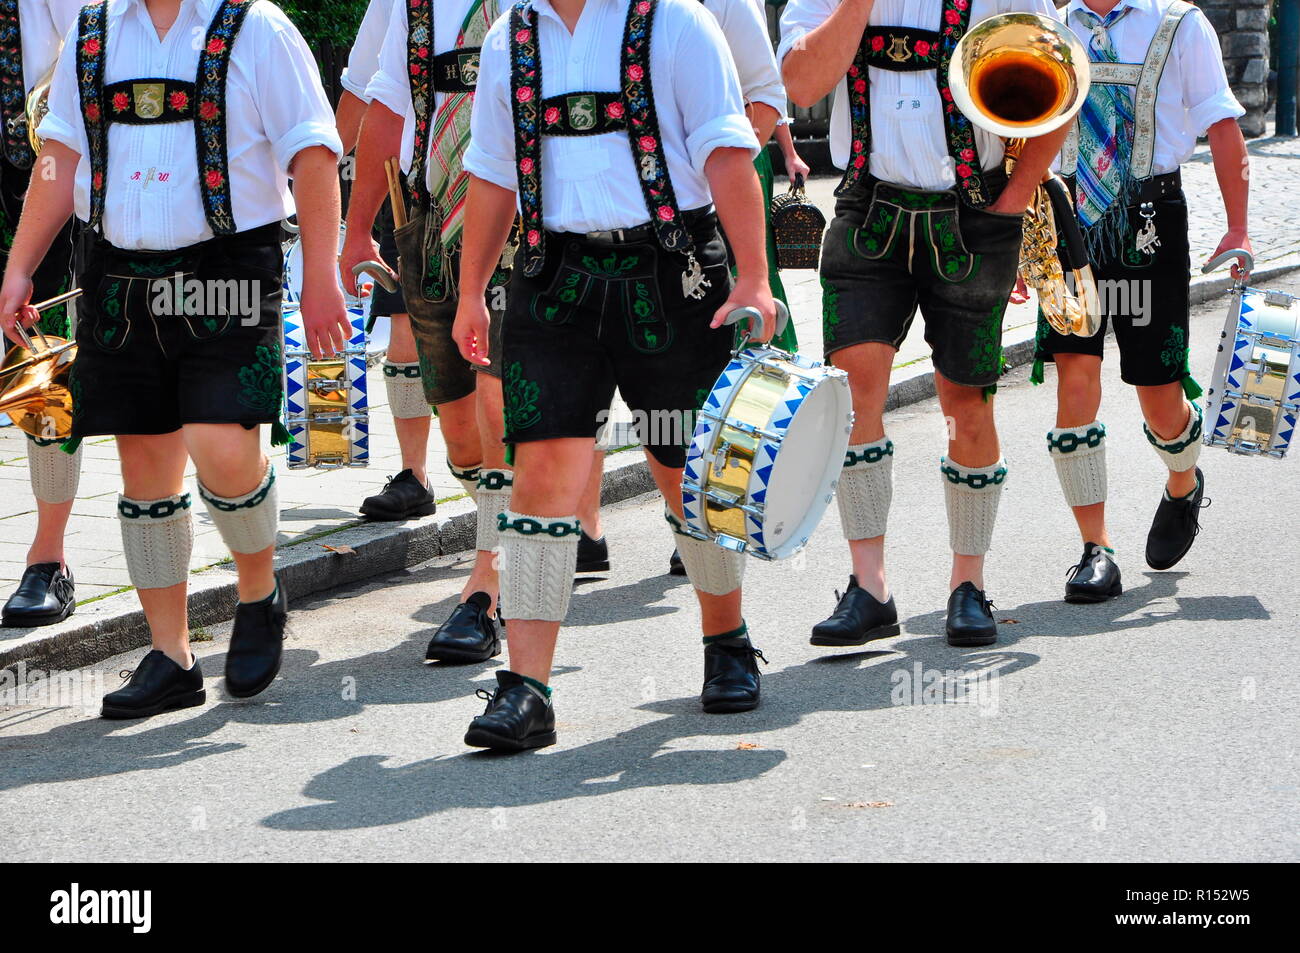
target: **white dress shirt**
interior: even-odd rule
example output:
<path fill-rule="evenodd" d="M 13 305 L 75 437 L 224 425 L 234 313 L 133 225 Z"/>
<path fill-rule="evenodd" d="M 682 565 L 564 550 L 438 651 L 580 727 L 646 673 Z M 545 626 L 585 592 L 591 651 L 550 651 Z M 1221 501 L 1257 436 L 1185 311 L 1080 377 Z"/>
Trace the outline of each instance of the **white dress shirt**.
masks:
<path fill-rule="evenodd" d="M 869 66 L 871 141 L 869 173 L 887 182 L 923 190 L 953 189 L 957 179 L 953 161 L 949 153 L 941 100 L 934 71 L 897 72 Z M 909 27 L 940 31 L 941 7 L 939 0 L 875 0 L 867 23 L 882 27 Z M 820 26 L 834 13 L 841 0 L 790 0 L 781 17 L 781 40 L 776 54 L 782 62 L 800 38 Z M 835 85 L 830 128 L 831 157 L 835 165 L 845 169 L 849 157 L 851 137 L 850 112 L 845 79 Z M 1029 12 L 1060 19 L 1049 0 L 971 0 L 971 27 L 990 16 L 1012 12 Z M 974 135 L 982 167 L 987 170 L 1000 165 L 1004 152 L 1001 138 L 975 126 Z"/>
<path fill-rule="evenodd" d="M 379 53 L 379 67 L 367 87 L 367 100 L 379 102 L 397 115 L 404 117 L 403 140 L 400 158 L 402 169 L 409 172 L 412 164 L 415 134 L 415 116 L 410 84 L 408 53 L 408 39 L 409 25 L 406 0 L 381 0 L 391 4 L 388 28 Z M 433 0 L 433 54 L 437 55 L 453 50 L 461 27 L 475 0 Z M 439 109 L 449 93 L 434 91 L 434 110 Z M 511 0 L 499 0 L 499 9 L 510 10 Z M 426 162 L 426 187 L 433 187 L 428 175 L 433 165 Z"/>
<path fill-rule="evenodd" d="M 1156 133 L 1152 170 L 1155 175 L 1173 172 L 1193 154 L 1198 136 L 1204 135 L 1209 126 L 1222 119 L 1241 117 L 1245 111 L 1231 91 L 1221 56 L 1219 39 L 1208 20 L 1198 8 L 1193 8 L 1183 18 L 1175 34 L 1173 44 L 1157 88 L 1155 113 Z M 1141 64 L 1171 0 L 1120 0 L 1116 8 L 1133 7 L 1107 31 L 1120 62 Z M 1068 24 L 1086 45 L 1091 31 L 1076 16 L 1076 11 L 1086 7 L 1080 0 L 1072 0 L 1067 9 Z"/>
<path fill-rule="evenodd" d="M 649 69 L 661 140 L 678 205 L 683 210 L 706 206 L 713 200 L 703 168 L 715 148 L 742 148 L 757 156 L 758 144 L 744 110 L 736 69 L 716 19 L 696 0 L 659 0 L 652 28 Z M 542 136 L 542 202 L 545 228 L 554 231 L 583 232 L 632 227 L 650 220 L 626 132 L 577 137 Z M 572 35 L 547 0 L 532 0 L 538 23 L 543 98 L 578 91 L 617 91 L 620 87 L 620 50 L 629 0 L 587 0 Z M 494 26 L 484 47 L 472 120 L 472 140 L 463 164 L 470 173 L 513 191 L 517 186 L 510 86 L 508 19 L 504 16 Z"/>
<path fill-rule="evenodd" d="M 703 5 L 718 21 L 737 69 L 743 98 L 747 103 L 760 103 L 770 106 L 782 117 L 786 116 L 787 98 L 770 39 L 762 0 L 703 0 Z"/>
<path fill-rule="evenodd" d="M 280 9 L 271 3 L 257 3 L 250 8 L 234 46 L 226 88 L 229 177 L 235 221 L 241 232 L 282 219 L 294 211 L 287 170 L 297 154 L 308 147 L 325 146 L 341 156 L 342 148 L 316 64 L 301 36 Z M 199 167 L 193 122 L 136 125 L 110 124 L 103 234 L 114 246 L 134 250 L 170 250 L 189 246 L 213 237 L 204 213 L 199 182 Z M 221 0 L 183 0 L 176 22 L 161 41 L 143 0 L 108 0 L 105 84 L 147 77 L 195 80 L 203 38 Z M 43 138 L 59 141 L 81 155 L 74 190 L 76 215 L 84 221 L 89 219 L 91 173 L 76 74 L 76 42 L 67 44 L 58 65 L 50 96 L 50 111 L 38 130 Z"/>
<path fill-rule="evenodd" d="M 368 104 L 371 100 L 366 89 L 379 67 L 380 54 L 393 12 L 393 0 L 370 0 L 350 51 L 347 65 L 340 77 L 341 86 Z"/>
<path fill-rule="evenodd" d="M 27 93 L 39 82 L 55 63 L 60 44 L 74 26 L 85 0 L 20 0 L 19 7 L 25 89 Z"/>

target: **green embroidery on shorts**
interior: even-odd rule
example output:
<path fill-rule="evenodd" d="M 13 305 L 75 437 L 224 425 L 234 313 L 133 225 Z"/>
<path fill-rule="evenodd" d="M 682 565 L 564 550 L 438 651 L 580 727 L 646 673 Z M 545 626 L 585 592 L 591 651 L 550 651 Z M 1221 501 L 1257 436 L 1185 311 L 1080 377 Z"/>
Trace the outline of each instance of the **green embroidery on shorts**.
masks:
<path fill-rule="evenodd" d="M 971 363 L 970 370 L 973 376 L 984 376 L 991 373 L 1000 373 L 1002 366 L 1002 321 L 1007 302 L 1003 300 L 994 309 L 988 320 L 974 332 L 974 342 L 968 354 Z"/>
<path fill-rule="evenodd" d="M 632 345 L 640 351 L 652 353 L 666 346 L 667 342 L 663 336 L 669 333 L 660 314 L 656 295 L 653 286 L 647 281 L 639 279 L 624 284 L 628 298 L 628 306 L 632 320 L 630 330 Z"/>
<path fill-rule="evenodd" d="M 921 192 L 882 186 L 877 193 L 877 198 L 883 201 L 895 204 L 905 209 L 916 211 L 924 211 L 933 209 L 941 204 L 952 205 L 955 200 L 951 192 Z"/>
<path fill-rule="evenodd" d="M 823 332 L 825 342 L 829 343 L 835 340 L 837 327 L 840 322 L 839 303 L 839 291 L 823 277 L 820 280 L 823 292 Z"/>
<path fill-rule="evenodd" d="M 1160 356 L 1161 361 L 1164 366 L 1172 368 L 1183 368 L 1186 362 L 1188 352 L 1186 331 L 1180 327 L 1170 327 L 1169 333 L 1164 343 Z"/>
<path fill-rule="evenodd" d="M 581 264 L 592 273 L 611 278 L 620 277 L 637 267 L 640 263 L 640 255 L 621 255 L 616 252 L 612 252 L 601 260 L 589 255 L 582 256 Z"/>
<path fill-rule="evenodd" d="M 556 296 L 560 301 L 566 304 L 574 304 L 578 299 L 578 287 L 583 277 L 577 272 L 568 272 L 563 280 L 561 288 L 557 291 Z M 556 309 L 552 307 L 547 309 L 548 313 L 548 320 L 553 320 L 553 313 Z"/>
<path fill-rule="evenodd" d="M 508 268 L 498 266 L 494 271 L 489 281 L 489 287 L 495 287 L 507 285 L 512 271 Z"/>
<path fill-rule="evenodd" d="M 239 404 L 261 415 L 273 415 L 279 412 L 282 399 L 282 367 L 279 344 L 259 345 L 255 349 L 253 362 L 239 369 L 238 376 L 241 386 L 238 396 Z"/>
<path fill-rule="evenodd" d="M 517 361 L 512 363 L 506 368 L 503 380 L 504 404 L 504 415 L 507 433 L 514 434 L 532 427 L 540 421 L 541 414 L 537 404 L 540 393 L 540 388 L 538 383 L 523 376 L 521 363 Z"/>
<path fill-rule="evenodd" d="M 955 214 L 949 213 L 937 215 L 927 215 L 927 222 L 934 251 L 936 268 L 943 278 L 951 282 L 958 283 L 968 280 L 975 272 L 979 256 L 973 256 L 966 251 L 961 241 Z"/>
<path fill-rule="evenodd" d="M 877 203 L 872 206 L 863 228 L 859 231 L 862 248 L 869 256 L 876 257 L 885 250 L 892 234 L 900 211 L 892 205 Z M 852 232 L 849 239 L 852 240 Z"/>
<path fill-rule="evenodd" d="M 437 377 L 434 365 L 430 359 L 417 349 L 417 364 L 419 372 L 416 376 L 421 380 L 426 391 L 426 395 L 429 390 L 435 386 Z"/>
<path fill-rule="evenodd" d="M 118 318 L 121 314 L 121 304 L 120 295 L 122 281 L 114 281 L 106 286 L 101 298 L 101 310 L 111 318 Z"/>
<path fill-rule="evenodd" d="M 38 326 L 43 333 L 69 339 L 71 334 L 66 305 L 59 305 L 45 311 L 41 314 Z M 70 277 L 65 276 L 59 284 L 56 294 L 63 294 L 69 290 Z"/>
<path fill-rule="evenodd" d="M 176 256 L 165 259 L 157 259 L 150 261 L 143 261 L 135 260 L 127 262 L 127 268 L 132 274 L 144 277 L 157 277 L 173 273 L 183 262 L 183 257 Z"/>

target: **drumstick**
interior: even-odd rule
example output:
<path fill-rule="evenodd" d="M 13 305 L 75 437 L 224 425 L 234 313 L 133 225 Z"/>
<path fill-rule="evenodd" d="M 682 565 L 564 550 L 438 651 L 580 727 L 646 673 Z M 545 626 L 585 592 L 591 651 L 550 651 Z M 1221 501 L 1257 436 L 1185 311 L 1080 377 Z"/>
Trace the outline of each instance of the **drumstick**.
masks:
<path fill-rule="evenodd" d="M 396 156 L 385 160 L 385 170 L 387 175 L 390 199 L 395 228 L 401 228 L 407 223 L 408 217 L 403 198 L 403 192 L 400 182 L 400 164 Z"/>

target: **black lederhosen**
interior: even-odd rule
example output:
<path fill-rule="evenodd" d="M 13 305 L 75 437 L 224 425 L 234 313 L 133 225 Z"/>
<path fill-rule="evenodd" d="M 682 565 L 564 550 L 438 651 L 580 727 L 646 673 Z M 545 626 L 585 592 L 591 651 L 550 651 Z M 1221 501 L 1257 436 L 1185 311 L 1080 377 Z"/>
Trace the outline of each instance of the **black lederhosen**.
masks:
<path fill-rule="evenodd" d="M 398 251 L 394 231 L 394 223 L 390 200 L 385 200 L 376 221 L 375 232 L 383 262 L 389 266 L 395 273 L 398 269 Z M 376 316 L 389 316 L 406 313 L 406 306 L 400 281 L 396 290 L 389 292 L 376 282 L 371 297 L 370 314 Z"/>
<path fill-rule="evenodd" d="M 74 403 L 73 436 L 170 433 L 189 423 L 238 423 L 248 428 L 280 420 L 283 392 L 281 311 L 283 259 L 279 222 L 174 251 L 142 252 L 119 250 L 96 234 L 89 237 L 79 280 L 84 293 L 79 306 L 78 351 L 70 386 Z M 227 304 L 209 298 L 197 314 L 165 313 L 160 296 L 176 286 L 177 272 L 185 279 L 197 278 L 205 288 L 235 288 L 251 300 L 251 316 L 238 313 L 237 298 Z"/>
<path fill-rule="evenodd" d="M 73 217 L 57 234 L 45 256 L 33 275 L 33 305 L 70 290 L 73 273 L 74 237 L 78 221 Z M 16 168 L 0 155 L 0 274 L 7 265 L 9 252 L 17 230 L 32 170 Z M 70 335 L 67 305 L 61 305 L 43 312 L 39 326 L 44 333 L 65 337 Z"/>
<path fill-rule="evenodd" d="M 544 268 L 532 279 L 516 268 L 509 286 L 505 319 L 503 378 L 507 443 L 595 436 L 617 388 L 635 416 L 642 445 L 664 466 L 682 467 L 694 417 L 728 361 L 735 337 L 731 328 L 711 329 L 708 324 L 729 295 L 732 282 L 725 249 L 712 211 L 684 212 L 695 246 L 694 255 L 711 285 L 700 300 L 684 296 L 681 277 L 687 271 L 687 255 L 661 249 L 652 236 L 633 242 L 592 241 L 585 235 L 547 232 Z"/>
<path fill-rule="evenodd" d="M 933 192 L 899 187 L 867 175 L 861 184 L 837 200 L 835 217 L 825 234 L 820 270 L 823 293 L 823 345 L 830 364 L 837 350 L 868 342 L 882 342 L 898 349 L 907 335 L 919 305 L 936 369 L 955 384 L 985 387 L 996 384 L 1001 371 L 1003 317 L 1018 269 L 1023 216 L 992 213 L 963 203 L 955 190 Z M 995 195 L 1005 185 L 1006 177 L 993 170 L 985 178 Z"/>
<path fill-rule="evenodd" d="M 1118 252 L 1092 263 L 1103 310 L 1102 326 L 1094 336 L 1062 335 L 1052 329 L 1040 312 L 1036 345 L 1036 360 L 1052 362 L 1056 353 L 1067 353 L 1103 356 L 1107 324 L 1113 327 L 1119 348 L 1121 380 L 1133 386 L 1160 386 L 1180 381 L 1189 376 L 1188 365 L 1190 286 L 1190 254 L 1187 204 L 1176 174 L 1156 178 L 1165 180 L 1165 187 L 1148 186 L 1148 196 L 1139 195 L 1139 202 L 1127 209 L 1128 227 Z M 1135 237 L 1146 221 L 1141 213 L 1141 199 L 1151 198 L 1159 244 L 1151 253 L 1137 251 Z"/>

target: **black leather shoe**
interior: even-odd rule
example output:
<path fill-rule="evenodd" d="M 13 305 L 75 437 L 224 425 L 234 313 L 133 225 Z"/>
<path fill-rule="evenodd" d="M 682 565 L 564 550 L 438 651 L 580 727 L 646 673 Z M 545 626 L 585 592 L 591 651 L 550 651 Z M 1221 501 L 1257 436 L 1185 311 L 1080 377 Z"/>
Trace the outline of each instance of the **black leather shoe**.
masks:
<path fill-rule="evenodd" d="M 390 478 L 382 493 L 366 498 L 360 508 L 361 513 L 369 519 L 379 521 L 397 521 L 432 514 L 436 511 L 435 499 L 428 489 L 415 477 L 409 468 Z"/>
<path fill-rule="evenodd" d="M 277 580 L 276 592 L 265 599 L 255 603 L 240 603 L 236 610 L 230 644 L 227 651 L 225 670 L 226 688 L 230 695 L 237 698 L 245 698 L 257 695 L 270 685 L 280 670 L 284 635 L 287 619 L 287 601 L 283 585 Z"/>
<path fill-rule="evenodd" d="M 185 670 L 161 651 L 155 649 L 148 652 L 134 671 L 123 671 L 122 676 L 130 680 L 123 687 L 104 696 L 100 716 L 106 719 L 128 719 L 149 717 L 165 711 L 202 705 L 206 699 L 202 672 L 197 657 L 189 670 Z"/>
<path fill-rule="evenodd" d="M 556 743 L 555 721 L 552 703 L 525 682 L 522 677 L 508 670 L 501 670 L 496 673 L 498 687 L 496 693 L 480 689 L 475 693 L 488 702 L 484 713 L 473 719 L 464 739 L 466 745 L 504 751 L 520 751 L 550 746 Z"/>
<path fill-rule="evenodd" d="M 989 645 L 996 641 L 997 629 L 991 611 L 993 604 L 985 598 L 985 593 L 975 587 L 973 583 L 966 581 L 953 591 L 948 601 L 946 631 L 948 644 L 957 647 L 965 647 Z"/>
<path fill-rule="evenodd" d="M 426 662 L 465 664 L 481 662 L 501 654 L 501 644 L 496 624 L 489 611 L 492 599 L 484 592 L 475 592 L 454 609 L 446 621 L 438 628 L 427 647 Z"/>
<path fill-rule="evenodd" d="M 579 539 L 576 568 L 576 573 L 604 572 L 610 570 L 610 565 L 607 542 L 603 536 L 598 539 L 593 539 L 582 531 Z"/>
<path fill-rule="evenodd" d="M 669 561 L 669 575 L 683 577 L 687 575 L 685 567 L 680 556 L 679 550 L 674 549 Z"/>
<path fill-rule="evenodd" d="M 758 707 L 760 699 L 760 675 L 756 659 L 767 661 L 760 651 L 752 645 L 747 635 L 707 644 L 704 649 L 704 683 L 700 699 L 705 713 L 730 713 L 747 711 Z"/>
<path fill-rule="evenodd" d="M 1069 580 L 1066 585 L 1065 602 L 1070 603 L 1099 603 L 1120 595 L 1122 591 L 1121 573 L 1111 554 L 1098 544 L 1086 543 L 1083 555 L 1078 563 L 1069 570 Z"/>
<path fill-rule="evenodd" d="M 34 564 L 26 568 L 18 587 L 6 602 L 0 615 L 0 624 L 11 627 L 34 627 L 55 624 L 67 618 L 75 610 L 75 588 L 71 571 L 62 569 L 58 562 Z"/>
<path fill-rule="evenodd" d="M 837 591 L 838 606 L 830 617 L 813 628 L 810 644 L 820 646 L 854 646 L 900 634 L 896 607 L 892 597 L 883 604 L 859 585 L 855 575 L 851 575 L 848 588 L 842 595 Z"/>
<path fill-rule="evenodd" d="M 1198 466 L 1196 470 L 1197 485 L 1191 496 L 1173 500 L 1163 493 L 1148 535 L 1146 547 L 1146 559 L 1150 567 L 1157 570 L 1170 569 L 1178 563 L 1190 549 L 1200 529 L 1198 519 L 1199 510 L 1211 502 L 1204 498 L 1204 474 Z"/>

